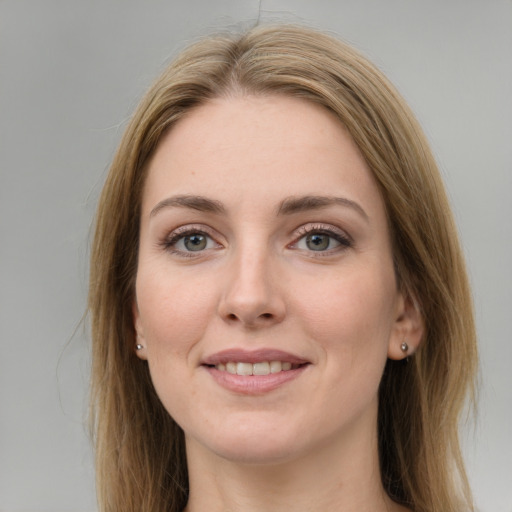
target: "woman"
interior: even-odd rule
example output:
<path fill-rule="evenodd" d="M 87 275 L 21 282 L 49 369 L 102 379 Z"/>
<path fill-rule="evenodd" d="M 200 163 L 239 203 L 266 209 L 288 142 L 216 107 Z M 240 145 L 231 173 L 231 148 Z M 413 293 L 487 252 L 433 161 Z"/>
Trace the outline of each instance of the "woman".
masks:
<path fill-rule="evenodd" d="M 146 511 L 285 510 L 460 511 L 473 509 L 457 436 L 458 419 L 468 391 L 472 393 L 476 362 L 475 335 L 470 294 L 456 231 L 439 174 L 420 128 L 404 102 L 378 70 L 348 46 L 307 28 L 259 27 L 239 37 L 215 36 L 191 46 L 168 68 L 143 99 L 122 140 L 101 197 L 92 254 L 90 300 L 93 341 L 92 409 L 97 453 L 97 480 L 100 510 Z"/>

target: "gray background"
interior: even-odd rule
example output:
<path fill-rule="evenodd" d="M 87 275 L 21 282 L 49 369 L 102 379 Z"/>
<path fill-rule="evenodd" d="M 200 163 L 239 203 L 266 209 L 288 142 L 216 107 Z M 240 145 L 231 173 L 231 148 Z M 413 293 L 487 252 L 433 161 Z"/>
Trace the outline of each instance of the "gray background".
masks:
<path fill-rule="evenodd" d="M 192 39 L 219 27 L 257 20 L 259 6 L 258 0 L 135 1 L 131 0 L 0 0 L 0 510 L 4 512 L 57 511 L 90 512 L 95 510 L 91 449 L 85 424 L 89 351 L 88 335 L 79 324 L 85 306 L 90 225 L 103 179 L 125 123 L 144 90 L 176 51 Z M 512 273 L 512 86 L 512 2 L 508 0 L 331 0 L 262 0 L 261 19 L 302 22 L 333 31 L 361 49 L 387 73 L 415 110 L 429 137 L 445 178 L 459 225 L 474 288 L 481 353 L 482 380 L 479 419 L 475 430 L 465 430 L 464 443 L 471 481 L 479 508 L 486 512 L 512 512 Z"/>

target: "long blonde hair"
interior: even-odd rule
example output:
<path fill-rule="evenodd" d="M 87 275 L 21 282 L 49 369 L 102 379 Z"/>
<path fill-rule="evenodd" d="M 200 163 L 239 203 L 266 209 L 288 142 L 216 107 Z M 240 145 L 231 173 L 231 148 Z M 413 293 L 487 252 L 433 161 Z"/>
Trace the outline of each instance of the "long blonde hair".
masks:
<path fill-rule="evenodd" d="M 136 358 L 132 309 L 137 261 L 141 197 L 148 160 L 165 132 L 191 110 L 213 98 L 234 95 L 287 95 L 318 103 L 337 115 L 357 144 L 374 175 L 384 198 L 392 237 L 397 280 L 402 290 L 418 303 L 426 330 L 421 346 L 407 364 L 388 361 L 379 392 L 379 453 L 383 485 L 390 497 L 418 512 L 460 512 L 474 509 L 458 442 L 459 420 L 467 395 L 472 396 L 477 362 L 475 332 L 470 291 L 454 222 L 439 173 L 425 138 L 411 111 L 382 73 L 356 51 L 330 36 L 302 27 L 272 26 L 255 28 L 240 36 L 216 35 L 190 46 L 171 64 L 144 97 L 127 128 L 108 175 L 99 204 L 91 260 L 89 305 L 92 327 L 93 349 L 91 416 L 96 448 L 97 488 L 101 512 L 181 511 L 187 502 L 188 484 L 183 433 L 162 406 L 153 388 L 146 363 Z"/>

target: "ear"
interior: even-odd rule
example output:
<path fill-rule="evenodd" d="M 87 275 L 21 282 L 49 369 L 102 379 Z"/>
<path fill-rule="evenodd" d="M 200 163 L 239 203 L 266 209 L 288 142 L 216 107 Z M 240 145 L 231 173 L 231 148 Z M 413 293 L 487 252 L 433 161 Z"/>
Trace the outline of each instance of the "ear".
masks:
<path fill-rule="evenodd" d="M 424 332 L 424 323 L 418 302 L 415 298 L 400 291 L 397 301 L 397 306 L 395 312 L 395 321 L 389 342 L 388 351 L 388 358 L 395 360 L 401 360 L 413 354 L 418 348 L 422 340 Z"/>
<path fill-rule="evenodd" d="M 147 360 L 147 347 L 139 311 L 138 306 L 135 299 L 132 306 L 132 311 L 135 333 L 135 344 L 134 349 L 138 357 L 143 360 Z"/>

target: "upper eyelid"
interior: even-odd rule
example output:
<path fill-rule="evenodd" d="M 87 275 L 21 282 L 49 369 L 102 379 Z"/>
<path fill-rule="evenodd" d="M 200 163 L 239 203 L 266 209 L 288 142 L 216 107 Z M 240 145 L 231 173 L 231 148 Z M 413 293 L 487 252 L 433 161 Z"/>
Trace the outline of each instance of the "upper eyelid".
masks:
<path fill-rule="evenodd" d="M 308 234 L 315 232 L 322 232 L 328 234 L 332 233 L 333 234 L 341 236 L 353 242 L 353 238 L 346 230 L 331 224 L 327 224 L 319 222 L 313 222 L 302 225 L 294 231 L 297 240 Z"/>
<path fill-rule="evenodd" d="M 176 235 L 179 236 L 184 236 L 190 233 L 203 233 L 209 236 L 214 237 L 218 232 L 209 226 L 204 224 L 196 223 L 191 224 L 185 224 L 177 227 L 170 230 L 166 236 L 166 238 L 171 238 Z"/>

